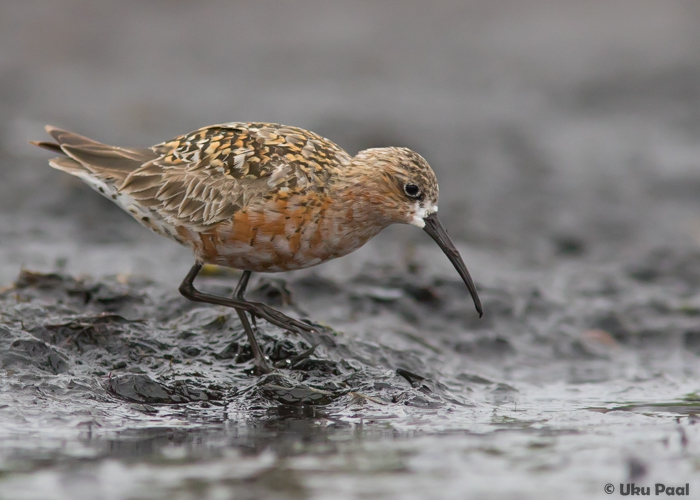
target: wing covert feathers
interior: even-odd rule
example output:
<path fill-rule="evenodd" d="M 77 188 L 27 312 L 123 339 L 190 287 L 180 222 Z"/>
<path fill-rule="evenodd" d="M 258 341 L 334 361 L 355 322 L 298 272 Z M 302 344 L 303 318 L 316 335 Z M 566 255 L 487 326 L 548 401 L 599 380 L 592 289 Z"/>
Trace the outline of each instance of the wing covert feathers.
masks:
<path fill-rule="evenodd" d="M 157 211 L 173 222 L 201 231 L 230 218 L 253 203 L 262 204 L 276 194 L 282 199 L 286 199 L 297 191 L 314 187 L 323 189 L 332 170 L 349 159 L 349 155 L 335 144 L 311 132 L 298 128 L 266 123 L 232 123 L 206 127 L 151 147 L 159 156 L 131 172 L 120 188 L 120 192 Z"/>
<path fill-rule="evenodd" d="M 65 154 L 69 158 L 55 158 L 50 161 L 51 166 L 77 176 L 88 182 L 87 177 L 109 185 L 120 195 L 126 195 L 141 207 L 157 214 L 174 225 L 181 225 L 196 231 L 203 231 L 223 221 L 230 220 L 238 211 L 248 208 L 251 203 L 264 203 L 276 195 L 281 201 L 310 189 L 324 190 L 332 173 L 350 161 L 349 154 L 333 143 L 307 130 L 268 123 L 231 123 L 206 127 L 145 149 L 109 146 L 74 133 L 50 126 L 45 128 L 56 142 L 34 142 L 37 146 Z"/>

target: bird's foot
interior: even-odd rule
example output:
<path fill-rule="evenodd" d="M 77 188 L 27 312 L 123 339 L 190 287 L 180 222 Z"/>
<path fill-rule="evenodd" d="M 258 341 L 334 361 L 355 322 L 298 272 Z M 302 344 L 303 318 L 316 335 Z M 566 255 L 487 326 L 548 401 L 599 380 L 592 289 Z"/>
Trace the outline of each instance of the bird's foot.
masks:
<path fill-rule="evenodd" d="M 274 325 L 284 329 L 293 331 L 300 334 L 307 333 L 318 334 L 319 332 L 312 326 L 306 323 L 290 317 L 276 310 L 265 304 L 258 302 L 248 302 L 250 309 L 247 311 L 253 315 L 265 320 Z"/>
<path fill-rule="evenodd" d="M 319 344 L 315 344 L 310 348 L 295 356 L 278 361 L 274 364 L 275 368 L 285 368 L 292 369 L 296 367 L 300 362 L 306 359 L 312 355 L 315 351 Z"/>

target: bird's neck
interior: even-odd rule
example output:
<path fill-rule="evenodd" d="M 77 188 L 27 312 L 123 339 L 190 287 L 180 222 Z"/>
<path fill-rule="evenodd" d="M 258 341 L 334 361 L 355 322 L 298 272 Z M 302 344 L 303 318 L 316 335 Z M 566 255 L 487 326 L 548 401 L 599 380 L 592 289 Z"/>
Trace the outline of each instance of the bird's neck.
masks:
<path fill-rule="evenodd" d="M 376 232 L 395 222 L 393 214 L 391 201 L 384 194 L 385 190 L 382 185 L 382 177 L 370 171 L 367 165 L 352 162 L 341 174 L 337 179 L 334 188 L 334 208 L 349 221 L 358 226 L 378 228 Z"/>

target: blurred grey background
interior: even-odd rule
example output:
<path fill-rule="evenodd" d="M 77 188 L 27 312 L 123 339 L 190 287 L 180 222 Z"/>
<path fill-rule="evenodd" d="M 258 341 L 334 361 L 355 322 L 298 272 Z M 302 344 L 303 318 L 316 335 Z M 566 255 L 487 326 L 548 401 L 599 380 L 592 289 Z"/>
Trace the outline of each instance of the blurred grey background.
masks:
<path fill-rule="evenodd" d="M 669 244 L 698 245 L 700 233 L 700 4 L 696 0 L 651 0 L 421 1 L 182 1 L 4 0 L 0 5 L 0 253 L 0 282 L 12 279 L 20 265 L 61 267 L 61 258 L 72 259 L 76 246 L 149 245 L 170 249 L 171 243 L 153 236 L 77 180 L 47 167 L 48 154 L 27 144 L 28 139 L 44 139 L 43 124 L 50 123 L 111 144 L 147 146 L 208 124 L 231 121 L 269 121 L 305 127 L 327 136 L 352 153 L 367 147 L 396 145 L 412 147 L 428 159 L 441 182 L 441 215 L 453 236 L 485 252 L 504 252 L 523 262 L 546 264 L 555 258 L 607 259 L 643 248 Z M 422 233 L 398 227 L 382 237 L 422 241 Z M 117 264 L 106 272 L 122 271 Z"/>

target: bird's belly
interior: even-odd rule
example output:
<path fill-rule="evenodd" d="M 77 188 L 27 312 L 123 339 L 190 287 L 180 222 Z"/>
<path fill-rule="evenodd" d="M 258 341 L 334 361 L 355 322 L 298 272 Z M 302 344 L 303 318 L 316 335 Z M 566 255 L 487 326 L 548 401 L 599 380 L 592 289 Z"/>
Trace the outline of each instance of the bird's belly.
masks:
<path fill-rule="evenodd" d="M 277 272 L 308 268 L 328 260 L 346 255 L 359 248 L 383 228 L 374 226 L 360 226 L 341 219 L 303 214 L 296 217 L 292 214 L 266 213 L 265 214 L 248 212 L 236 215 L 232 221 L 221 224 L 209 231 L 193 234 L 187 239 L 193 242 L 193 251 L 203 262 L 255 272 Z"/>

